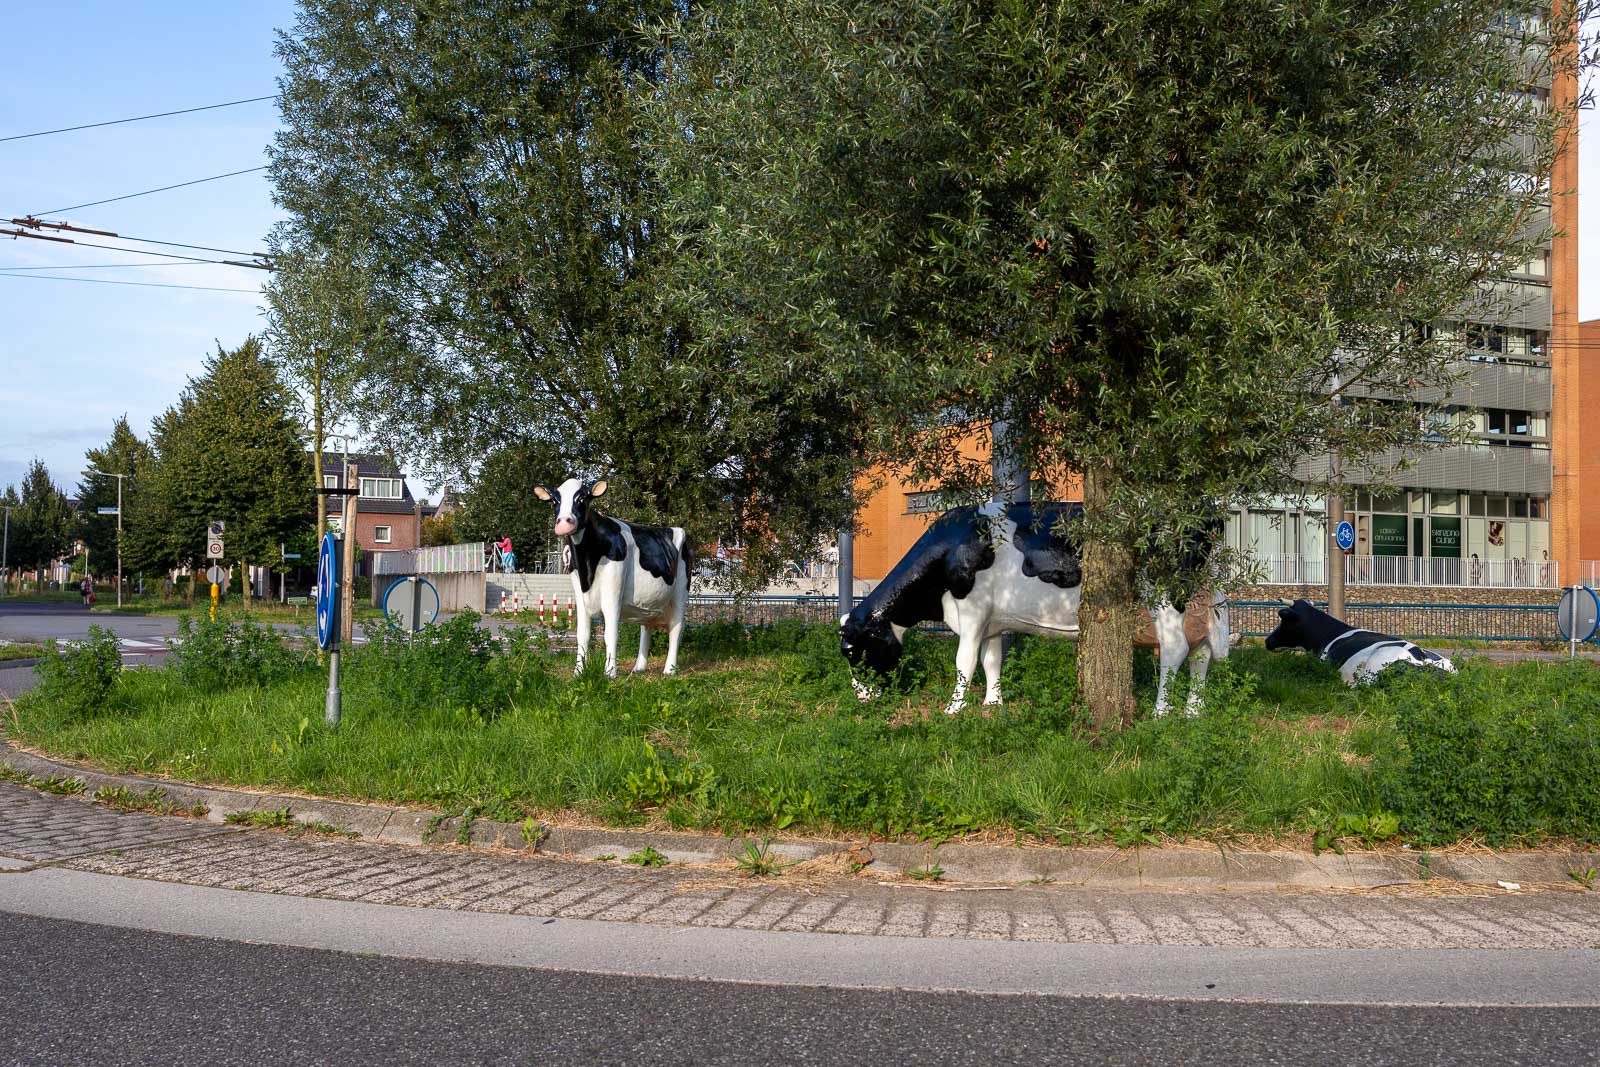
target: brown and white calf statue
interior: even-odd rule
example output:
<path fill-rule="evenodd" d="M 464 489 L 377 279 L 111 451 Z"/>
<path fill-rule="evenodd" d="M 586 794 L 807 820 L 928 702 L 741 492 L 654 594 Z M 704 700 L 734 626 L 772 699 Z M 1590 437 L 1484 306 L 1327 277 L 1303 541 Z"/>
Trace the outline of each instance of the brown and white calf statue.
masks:
<path fill-rule="evenodd" d="M 684 528 L 651 526 L 609 518 L 590 505 L 605 494 L 608 482 L 569 478 L 553 492 L 542 485 L 534 487 L 535 496 L 552 504 L 556 515 L 554 533 L 563 540 L 563 558 L 570 573 L 577 609 L 577 672 L 584 670 L 592 634 L 593 616 L 598 613 L 603 617 L 606 675 L 616 676 L 618 632 L 622 622 L 637 622 L 642 629 L 634 673 L 646 669 L 651 629 L 665 629 L 669 641 L 664 673 L 674 675 L 687 606 L 691 561 Z"/>
<path fill-rule="evenodd" d="M 942 621 L 957 634 L 957 683 L 946 713 L 959 713 L 981 657 L 986 683 L 985 704 L 1001 704 L 1002 634 L 1026 633 L 1077 639 L 1082 577 L 1077 550 L 1056 532 L 1060 521 L 1079 505 L 1051 503 L 976 506 L 954 509 L 940 517 L 864 601 L 841 619 L 841 650 L 852 666 L 887 675 L 900 660 L 904 631 L 921 622 Z M 1168 712 L 1170 678 L 1187 660 L 1192 680 L 1185 710 L 1196 713 L 1211 660 L 1226 658 L 1230 646 L 1228 605 L 1224 598 L 1201 594 L 1184 611 L 1165 601 L 1150 608 L 1151 623 L 1138 643 L 1158 650 L 1159 678 L 1154 715 Z M 853 676 L 852 684 L 863 701 L 875 695 L 867 685 Z"/>

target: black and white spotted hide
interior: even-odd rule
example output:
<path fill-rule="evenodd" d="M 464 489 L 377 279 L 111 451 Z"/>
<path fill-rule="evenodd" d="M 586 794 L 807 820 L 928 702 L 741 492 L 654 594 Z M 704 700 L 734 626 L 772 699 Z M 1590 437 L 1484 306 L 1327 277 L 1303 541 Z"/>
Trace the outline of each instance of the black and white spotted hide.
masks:
<path fill-rule="evenodd" d="M 591 484 L 571 477 L 553 492 L 541 485 L 534 488 L 535 496 L 552 504 L 556 514 L 554 533 L 563 539 L 563 561 L 569 571 L 578 612 L 577 672 L 583 671 L 592 634 L 592 618 L 597 613 L 603 617 L 606 674 L 615 677 L 618 631 L 622 622 L 637 622 L 641 625 L 639 649 L 634 672 L 646 669 L 651 628 L 667 630 L 668 648 L 664 673 L 674 675 L 687 606 L 691 560 L 684 528 L 651 526 L 609 518 L 589 505 L 605 494 L 607 483 L 602 479 Z"/>
<path fill-rule="evenodd" d="M 1403 639 L 1347 625 L 1302 599 L 1279 609 L 1280 623 L 1266 639 L 1266 648 L 1270 651 L 1289 649 L 1305 650 L 1336 666 L 1345 682 L 1351 687 L 1372 681 L 1380 672 L 1396 665 L 1427 666 L 1450 672 L 1456 671 L 1448 658 Z"/>

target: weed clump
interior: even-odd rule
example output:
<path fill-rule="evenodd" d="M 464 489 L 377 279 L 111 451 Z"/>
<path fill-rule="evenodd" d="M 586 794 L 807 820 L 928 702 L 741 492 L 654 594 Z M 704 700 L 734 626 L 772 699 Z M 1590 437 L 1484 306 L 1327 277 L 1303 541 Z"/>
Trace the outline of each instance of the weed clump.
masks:
<path fill-rule="evenodd" d="M 84 641 L 61 649 L 52 641 L 47 643 L 47 654 L 33 668 L 41 680 L 33 691 L 24 696 L 23 701 L 47 706 L 66 718 L 95 716 L 106 708 L 116 691 L 121 672 L 121 657 L 118 639 L 114 633 L 97 625 L 90 625 Z"/>
<path fill-rule="evenodd" d="M 272 686 L 308 669 L 313 661 L 309 654 L 291 650 L 274 628 L 247 621 L 237 622 L 213 621 L 183 616 L 179 620 L 179 634 L 171 644 L 166 670 L 177 683 L 195 692 L 214 693 L 239 688 Z"/>

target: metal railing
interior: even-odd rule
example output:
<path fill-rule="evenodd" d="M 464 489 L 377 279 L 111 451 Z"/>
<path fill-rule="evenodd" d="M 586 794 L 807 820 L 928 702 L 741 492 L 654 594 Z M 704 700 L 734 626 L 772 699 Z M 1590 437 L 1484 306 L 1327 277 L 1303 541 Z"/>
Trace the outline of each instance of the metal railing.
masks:
<path fill-rule="evenodd" d="M 1380 603 L 1354 602 L 1346 605 L 1346 621 L 1352 626 L 1416 640 L 1529 641 L 1561 641 L 1553 605 Z M 689 623 L 737 622 L 747 626 L 769 626 L 781 621 L 796 621 L 831 627 L 838 625 L 837 600 L 826 596 L 757 596 L 747 597 L 700 595 L 690 597 L 687 616 Z M 1230 629 L 1245 636 L 1264 637 L 1278 626 L 1281 601 L 1234 601 L 1230 603 Z M 921 628 L 937 632 L 948 632 L 942 624 L 930 623 Z"/>
<path fill-rule="evenodd" d="M 1380 585 L 1506 588 L 1560 588 L 1560 570 L 1556 561 L 1515 559 L 1491 560 L 1397 556 L 1371 556 L 1354 555 L 1344 557 L 1346 583 L 1353 585 Z M 1294 556 L 1263 557 L 1257 560 L 1265 569 L 1264 584 L 1326 584 L 1327 570 L 1323 559 Z"/>
<path fill-rule="evenodd" d="M 1561 641 L 1554 605 L 1375 603 L 1356 602 L 1346 604 L 1345 621 L 1353 626 L 1395 636 L 1419 640 L 1530 641 Z M 1246 636 L 1264 637 L 1278 626 L 1281 602 L 1234 601 L 1230 605 L 1230 629 Z M 1326 608 L 1326 602 L 1317 602 L 1317 607 Z"/>
<path fill-rule="evenodd" d="M 373 575 L 409 575 L 480 571 L 483 569 L 485 546 L 483 541 L 403 550 L 376 551 L 372 553 Z"/>

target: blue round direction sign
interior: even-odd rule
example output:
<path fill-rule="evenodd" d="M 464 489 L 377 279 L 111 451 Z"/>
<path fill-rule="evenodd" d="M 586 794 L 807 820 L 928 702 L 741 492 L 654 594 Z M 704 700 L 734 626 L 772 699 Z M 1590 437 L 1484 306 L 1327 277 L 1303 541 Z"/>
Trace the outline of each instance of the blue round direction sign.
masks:
<path fill-rule="evenodd" d="M 317 640 L 320 648 L 327 649 L 336 642 L 338 633 L 338 540 L 330 533 L 325 533 L 319 550 L 316 606 L 317 616 Z"/>
<path fill-rule="evenodd" d="M 1351 551 L 1355 543 L 1355 531 L 1353 525 L 1348 521 L 1342 521 L 1337 525 L 1334 536 L 1336 543 L 1341 550 L 1347 552 Z"/>

